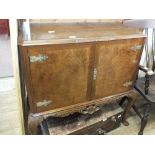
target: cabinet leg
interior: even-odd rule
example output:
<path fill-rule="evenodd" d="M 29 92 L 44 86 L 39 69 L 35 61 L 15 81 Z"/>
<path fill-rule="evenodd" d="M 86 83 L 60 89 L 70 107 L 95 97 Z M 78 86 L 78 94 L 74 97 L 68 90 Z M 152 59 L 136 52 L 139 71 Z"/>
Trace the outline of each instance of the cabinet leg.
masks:
<path fill-rule="evenodd" d="M 139 132 L 138 135 L 143 135 L 143 132 L 148 120 L 149 115 L 151 107 L 151 104 L 149 103 L 145 105 L 144 114 L 144 115 L 141 121 L 141 127 Z"/>
<path fill-rule="evenodd" d="M 119 105 L 121 107 L 123 107 L 124 102 L 127 100 L 127 97 L 124 97 L 120 100 Z"/>
<path fill-rule="evenodd" d="M 28 119 L 28 128 L 29 134 L 36 135 L 38 134 L 38 129 L 40 124 L 43 120 L 43 117 L 41 116 L 34 116 L 31 114 L 29 114 Z"/>
<path fill-rule="evenodd" d="M 44 135 L 50 135 L 50 133 L 48 127 L 47 120 L 45 118 L 40 124 L 41 134 Z"/>
<path fill-rule="evenodd" d="M 126 106 L 122 115 L 122 123 L 126 126 L 128 126 L 130 124 L 126 121 L 127 117 L 127 116 L 133 105 L 136 99 L 136 93 L 133 93 L 132 95 L 128 97 L 128 102 Z"/>

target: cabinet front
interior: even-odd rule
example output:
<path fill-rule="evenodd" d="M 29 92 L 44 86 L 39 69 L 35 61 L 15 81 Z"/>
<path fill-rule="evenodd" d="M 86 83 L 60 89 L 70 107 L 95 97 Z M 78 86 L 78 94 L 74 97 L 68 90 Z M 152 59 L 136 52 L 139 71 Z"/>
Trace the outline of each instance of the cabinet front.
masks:
<path fill-rule="evenodd" d="M 94 90 L 94 98 L 100 98 L 117 94 L 118 93 L 122 93 L 131 89 L 133 86 L 137 75 L 139 63 L 142 51 L 144 40 L 144 38 L 140 38 L 138 39 L 129 39 L 110 41 L 102 42 L 98 42 L 96 46 L 96 62 L 95 69 Z"/>
<path fill-rule="evenodd" d="M 32 87 L 31 94 L 32 101 L 33 106 L 31 105 L 34 112 L 38 112 L 61 108 L 75 104 L 83 102 L 88 101 L 90 96 L 90 86 L 89 82 L 91 81 L 91 70 L 92 56 L 93 52 L 91 44 L 68 44 L 64 45 L 57 45 L 34 47 L 28 47 L 29 66 L 31 78 L 30 81 Z"/>
<path fill-rule="evenodd" d="M 143 47 L 144 38 L 139 38 L 135 39 L 130 39 L 107 41 L 92 43 L 83 43 L 67 44 L 63 45 L 35 46 L 29 47 L 25 55 L 24 61 L 28 62 L 26 71 L 27 70 L 26 74 L 31 76 L 27 79 L 28 93 L 31 111 L 35 113 L 40 112 L 51 110 L 63 109 L 76 104 L 83 103 L 83 104 L 88 101 L 114 95 L 128 91 L 133 88 L 134 83 L 136 79 L 140 59 Z"/>

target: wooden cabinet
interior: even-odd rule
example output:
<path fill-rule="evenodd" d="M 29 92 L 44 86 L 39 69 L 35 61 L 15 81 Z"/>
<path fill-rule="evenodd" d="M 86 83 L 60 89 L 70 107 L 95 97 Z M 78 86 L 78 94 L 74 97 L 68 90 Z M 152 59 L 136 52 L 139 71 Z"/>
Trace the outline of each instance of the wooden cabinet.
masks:
<path fill-rule="evenodd" d="M 128 91 L 133 88 L 134 83 L 137 73 L 138 66 L 140 58 L 143 45 L 143 38 L 138 39 L 120 40 L 113 41 L 107 42 L 98 42 L 94 44 L 90 43 L 71 44 L 61 45 L 53 45 L 34 47 L 36 46 L 28 47 L 25 53 L 25 58 L 27 65 L 27 74 L 29 75 L 29 79 L 27 79 L 27 82 L 30 86 L 29 95 L 31 99 L 30 104 L 31 109 L 33 113 L 39 112 L 61 108 L 86 102 L 93 99 L 96 99 L 114 95 Z M 141 47 L 135 51 L 131 49 L 135 46 Z"/>
<path fill-rule="evenodd" d="M 31 25 L 31 40 L 27 40 L 19 41 L 19 47 L 21 66 L 23 81 L 30 107 L 30 112 L 36 115 L 45 115 L 60 116 L 62 117 L 76 112 L 85 113 L 92 113 L 100 109 L 100 107 L 113 101 L 125 96 L 130 96 L 130 94 L 133 90 L 134 85 L 138 71 L 138 67 L 142 52 L 145 37 L 140 30 L 123 27 L 124 26 L 116 24 L 90 25 L 89 24 L 83 25 L 70 24 L 68 25 L 52 25 L 48 26 L 42 25 Z"/>

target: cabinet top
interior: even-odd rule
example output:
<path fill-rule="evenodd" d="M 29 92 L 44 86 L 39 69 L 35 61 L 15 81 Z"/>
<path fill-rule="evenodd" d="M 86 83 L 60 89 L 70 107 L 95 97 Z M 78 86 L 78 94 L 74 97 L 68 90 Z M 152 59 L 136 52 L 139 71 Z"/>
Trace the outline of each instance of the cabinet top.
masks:
<path fill-rule="evenodd" d="M 142 37 L 146 37 L 146 36 L 142 34 L 143 29 L 138 29 L 125 26 L 119 23 L 65 23 L 43 23 L 39 24 L 31 23 L 29 27 L 29 29 L 27 29 L 27 25 L 22 26 L 19 30 L 18 44 L 23 46 L 40 45 L 58 44 L 75 43 L 88 42 L 101 41 L 105 41 L 121 39 L 137 38 Z"/>

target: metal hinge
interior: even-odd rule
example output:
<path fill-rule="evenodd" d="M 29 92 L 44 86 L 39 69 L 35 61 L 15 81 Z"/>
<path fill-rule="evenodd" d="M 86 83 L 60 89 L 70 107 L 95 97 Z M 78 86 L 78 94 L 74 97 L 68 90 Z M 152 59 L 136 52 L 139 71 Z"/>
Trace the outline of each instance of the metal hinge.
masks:
<path fill-rule="evenodd" d="M 141 50 L 142 46 L 143 45 L 135 45 L 131 47 L 131 50 L 136 52 L 137 51 Z"/>
<path fill-rule="evenodd" d="M 41 107 L 44 106 L 45 107 L 52 103 L 52 101 L 50 100 L 43 100 L 42 102 L 38 102 L 36 103 L 37 107 Z"/>
<path fill-rule="evenodd" d="M 37 56 L 28 56 L 30 57 L 30 61 L 31 63 L 36 62 L 42 62 L 48 59 L 48 56 L 40 54 Z"/>
<path fill-rule="evenodd" d="M 134 81 L 128 81 L 124 83 L 123 86 L 126 87 L 132 86 L 133 82 Z"/>
<path fill-rule="evenodd" d="M 98 69 L 94 68 L 93 75 L 93 80 L 96 80 L 97 76 L 97 70 Z"/>

